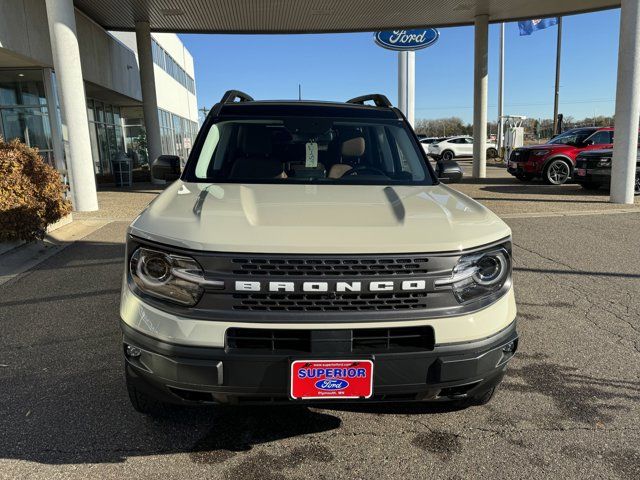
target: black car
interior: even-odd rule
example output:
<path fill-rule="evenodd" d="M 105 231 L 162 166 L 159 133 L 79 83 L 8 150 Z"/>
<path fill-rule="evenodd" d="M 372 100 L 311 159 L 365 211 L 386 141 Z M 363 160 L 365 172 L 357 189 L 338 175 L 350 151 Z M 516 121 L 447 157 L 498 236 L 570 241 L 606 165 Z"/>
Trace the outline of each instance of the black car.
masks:
<path fill-rule="evenodd" d="M 577 156 L 574 180 L 584 188 L 590 190 L 595 190 L 603 187 L 610 188 L 611 176 L 611 167 L 613 152 L 612 148 L 603 150 L 595 150 L 582 152 Z M 636 165 L 636 174 L 634 192 L 636 195 L 640 195 L 640 156 L 639 154 Z"/>

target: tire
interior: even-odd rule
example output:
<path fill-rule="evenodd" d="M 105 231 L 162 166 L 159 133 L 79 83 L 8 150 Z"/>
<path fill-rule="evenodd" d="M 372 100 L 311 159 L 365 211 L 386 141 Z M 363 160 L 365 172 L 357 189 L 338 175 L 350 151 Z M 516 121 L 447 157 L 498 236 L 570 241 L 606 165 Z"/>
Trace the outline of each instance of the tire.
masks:
<path fill-rule="evenodd" d="M 442 154 L 441 156 L 442 160 L 447 161 L 453 160 L 453 159 L 455 156 L 452 150 L 445 150 Z"/>
<path fill-rule="evenodd" d="M 489 158 L 494 159 L 498 157 L 498 153 L 497 149 L 493 148 L 488 148 L 486 154 L 488 159 Z"/>
<path fill-rule="evenodd" d="M 590 182 L 586 182 L 581 184 L 582 188 L 583 188 L 586 190 L 598 190 L 601 186 L 601 184 L 597 183 Z"/>
<path fill-rule="evenodd" d="M 155 418 L 160 418 L 167 417 L 175 408 L 174 406 L 158 400 L 146 393 L 136 387 L 129 371 L 127 367 L 125 367 L 125 371 L 126 385 L 129 398 L 131 404 L 136 411 L 147 416 Z"/>
<path fill-rule="evenodd" d="M 543 173 L 543 180 L 550 185 L 561 185 L 567 182 L 571 175 L 571 165 L 566 160 L 557 158 L 559 159 L 552 159 L 546 166 Z"/>

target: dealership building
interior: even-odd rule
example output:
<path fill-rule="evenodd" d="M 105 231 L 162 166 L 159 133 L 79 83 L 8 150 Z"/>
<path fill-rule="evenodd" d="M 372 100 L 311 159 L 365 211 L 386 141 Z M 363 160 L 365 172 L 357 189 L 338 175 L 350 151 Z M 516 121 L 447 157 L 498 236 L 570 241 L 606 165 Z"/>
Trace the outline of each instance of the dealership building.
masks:
<path fill-rule="evenodd" d="M 153 81 L 156 104 L 153 109 L 144 109 L 136 34 L 132 32 L 107 31 L 78 9 L 71 9 L 77 35 L 81 80 L 74 92 L 76 102 L 85 104 L 88 149 L 81 160 L 91 167 L 97 184 L 114 182 L 113 161 L 128 156 L 131 160 L 135 179 L 149 179 L 145 115 L 155 115 L 158 129 L 159 153 L 178 155 L 185 160 L 198 129 L 198 116 L 193 58 L 175 33 L 153 33 L 149 39 L 153 68 Z M 76 141 L 61 107 L 59 88 L 60 74 L 55 64 L 45 0 L 0 1 L 0 137 L 9 140 L 17 138 L 29 145 L 38 148 L 45 160 L 65 174 L 73 187 L 73 149 L 70 143 Z M 94 180 L 85 176 L 81 182 L 91 184 Z"/>
<path fill-rule="evenodd" d="M 44 155 L 66 171 L 75 210 L 89 211 L 98 209 L 95 175 L 106 172 L 119 149 L 135 148 L 134 139 L 144 125 L 146 147 L 151 160 L 164 152 L 185 155 L 189 148 L 197 116 L 192 59 L 174 36 L 156 33 L 275 33 L 284 34 L 394 30 L 402 28 L 440 27 L 474 25 L 474 74 L 473 82 L 474 112 L 474 177 L 486 177 L 486 150 L 489 24 L 545 17 L 551 17 L 621 7 L 615 115 L 616 136 L 612 163 L 611 202 L 633 204 L 640 106 L 640 2 L 636 0 L 425 0 L 417 1 L 349 0 L 321 2 L 305 0 L 240 0 L 215 2 L 198 0 L 0 0 L 0 80 L 3 89 L 0 98 L 4 135 L 21 138 L 41 147 Z M 126 35 L 110 35 L 108 31 L 131 32 Z M 11 87 L 3 87 L 12 74 Z"/>

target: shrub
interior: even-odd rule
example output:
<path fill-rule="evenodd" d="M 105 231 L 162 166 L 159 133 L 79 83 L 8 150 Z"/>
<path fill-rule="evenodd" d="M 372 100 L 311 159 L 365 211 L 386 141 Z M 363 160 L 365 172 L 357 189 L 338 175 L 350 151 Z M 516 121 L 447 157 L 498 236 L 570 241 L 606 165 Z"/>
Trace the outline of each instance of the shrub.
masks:
<path fill-rule="evenodd" d="M 66 187 L 61 180 L 60 174 L 52 167 L 44 162 L 37 149 L 31 148 L 16 140 L 5 142 L 0 137 L 0 241 L 31 240 L 44 237 L 47 226 L 59 220 L 71 211 L 71 204 L 65 197 Z"/>

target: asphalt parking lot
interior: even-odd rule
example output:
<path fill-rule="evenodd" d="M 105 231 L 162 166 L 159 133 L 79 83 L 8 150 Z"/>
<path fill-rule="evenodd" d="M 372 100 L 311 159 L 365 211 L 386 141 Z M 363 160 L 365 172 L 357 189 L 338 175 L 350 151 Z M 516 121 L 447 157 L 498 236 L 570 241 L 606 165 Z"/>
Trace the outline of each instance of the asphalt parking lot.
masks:
<path fill-rule="evenodd" d="M 118 324 L 118 309 L 124 233 L 129 221 L 156 191 L 101 192 L 101 202 L 110 209 L 77 219 L 100 218 L 105 225 L 28 272 L 0 286 L 0 478 L 99 478 L 326 479 L 349 478 L 461 479 L 474 478 L 640 478 L 640 212 L 637 206 L 623 209 L 606 203 L 606 195 L 583 194 L 575 185 L 548 190 L 541 186 L 526 187 L 496 173 L 489 183 L 470 182 L 457 187 L 499 212 L 513 228 L 516 294 L 519 310 L 520 350 L 494 400 L 488 406 L 459 410 L 423 405 L 345 406 L 341 408 L 210 408 L 183 410 L 167 420 L 151 420 L 136 413 L 129 405 L 123 381 Z"/>

